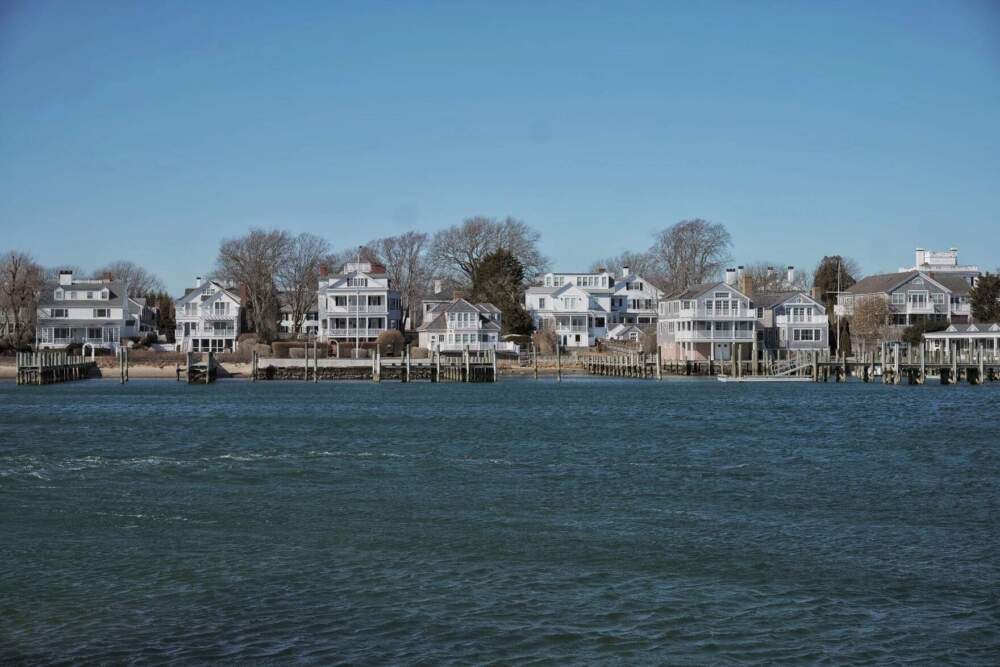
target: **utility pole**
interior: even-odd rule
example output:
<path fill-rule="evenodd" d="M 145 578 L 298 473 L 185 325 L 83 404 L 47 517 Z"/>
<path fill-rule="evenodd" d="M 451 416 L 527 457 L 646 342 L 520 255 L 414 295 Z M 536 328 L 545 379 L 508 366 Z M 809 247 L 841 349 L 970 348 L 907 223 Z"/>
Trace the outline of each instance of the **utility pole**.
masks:
<path fill-rule="evenodd" d="M 841 292 L 841 274 L 842 260 L 838 257 L 837 288 L 837 304 L 835 304 L 836 340 L 837 352 L 838 358 L 841 354 L 841 335 L 840 318 L 836 306 L 841 304 L 839 303 Z"/>

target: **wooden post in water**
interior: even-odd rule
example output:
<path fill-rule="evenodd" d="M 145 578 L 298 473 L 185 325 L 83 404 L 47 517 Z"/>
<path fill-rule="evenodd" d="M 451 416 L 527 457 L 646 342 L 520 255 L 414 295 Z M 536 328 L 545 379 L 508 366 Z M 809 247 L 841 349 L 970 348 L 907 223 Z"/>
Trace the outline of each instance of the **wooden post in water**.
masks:
<path fill-rule="evenodd" d="M 659 345 L 657 345 L 656 352 L 656 377 L 657 381 L 662 380 L 662 353 L 661 349 Z"/>
<path fill-rule="evenodd" d="M 470 361 L 469 346 L 466 344 L 463 351 L 464 371 L 464 375 L 463 382 L 471 382 L 470 371 Z"/>
<path fill-rule="evenodd" d="M 951 383 L 956 385 L 959 381 L 957 358 L 957 343 L 949 344 L 949 353 L 951 357 Z"/>
<path fill-rule="evenodd" d="M 538 381 L 538 353 L 537 346 L 533 342 L 532 345 L 533 367 L 534 379 Z"/>
<path fill-rule="evenodd" d="M 493 382 L 497 382 L 498 378 L 497 375 L 498 375 L 497 352 L 495 348 L 494 348 L 491 355 L 492 361 L 493 378 Z"/>
<path fill-rule="evenodd" d="M 404 348 L 405 362 L 405 382 L 409 383 L 411 379 L 411 370 L 410 351 L 410 347 L 408 343 Z"/>
<path fill-rule="evenodd" d="M 557 378 L 557 382 L 561 382 L 562 377 L 561 370 L 561 346 L 557 341 L 556 352 L 556 362 Z"/>

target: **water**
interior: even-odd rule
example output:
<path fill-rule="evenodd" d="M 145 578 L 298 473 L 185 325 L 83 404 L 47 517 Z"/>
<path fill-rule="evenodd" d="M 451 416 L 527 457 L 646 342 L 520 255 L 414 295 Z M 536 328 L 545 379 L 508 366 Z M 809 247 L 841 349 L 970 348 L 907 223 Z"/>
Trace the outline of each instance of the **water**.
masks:
<path fill-rule="evenodd" d="M 209 387 L 158 381 L 94 381 L 39 387 L 0 384 L 0 662 L 142 662 L 483 663 L 880 663 L 894 659 L 924 663 L 994 664 L 1000 652 L 999 386 L 742 385 L 700 380 L 630 381 L 573 379 L 474 385 L 221 382 Z"/>

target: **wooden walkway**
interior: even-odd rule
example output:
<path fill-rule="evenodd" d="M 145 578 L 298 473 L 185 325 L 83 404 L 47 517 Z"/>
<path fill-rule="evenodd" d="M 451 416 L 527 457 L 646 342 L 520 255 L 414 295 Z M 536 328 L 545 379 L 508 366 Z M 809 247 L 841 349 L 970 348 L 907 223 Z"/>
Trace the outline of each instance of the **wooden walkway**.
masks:
<path fill-rule="evenodd" d="M 379 354 L 370 359 L 339 359 L 319 358 L 314 356 L 293 359 L 259 357 L 255 353 L 251 362 L 251 380 L 323 381 L 334 380 L 366 380 L 378 383 L 385 381 L 414 382 L 419 381 L 434 382 L 456 382 L 471 383 L 496 382 L 498 377 L 496 353 L 490 350 L 477 352 L 464 351 L 459 355 L 451 355 L 432 352 L 430 357 L 413 358 L 407 348 L 400 357 L 384 357 Z"/>
<path fill-rule="evenodd" d="M 96 368 L 94 360 L 81 355 L 70 355 L 65 351 L 51 350 L 34 352 L 18 352 L 16 358 L 16 385 L 23 385 L 33 384 L 37 385 L 57 383 L 84 379 L 88 378 Z"/>

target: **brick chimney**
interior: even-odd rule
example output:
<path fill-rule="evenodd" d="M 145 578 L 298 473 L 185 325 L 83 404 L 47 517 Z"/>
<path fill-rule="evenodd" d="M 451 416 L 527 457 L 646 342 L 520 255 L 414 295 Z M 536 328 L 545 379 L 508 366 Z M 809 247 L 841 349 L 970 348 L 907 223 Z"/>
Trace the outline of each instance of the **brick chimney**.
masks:
<path fill-rule="evenodd" d="M 329 267 L 325 264 L 321 264 L 319 267 L 319 278 L 327 278 L 329 274 Z"/>
<path fill-rule="evenodd" d="M 114 279 L 114 275 L 110 272 L 105 272 L 102 277 L 102 279 L 106 282 L 112 282 Z"/>
<path fill-rule="evenodd" d="M 455 290 L 454 292 L 453 290 L 453 299 L 455 300 L 464 299 L 465 295 L 464 291 L 459 290 Z"/>
<path fill-rule="evenodd" d="M 741 276 L 738 289 L 744 294 L 748 296 L 752 296 L 753 288 L 753 283 L 752 276 L 745 273 Z"/>

